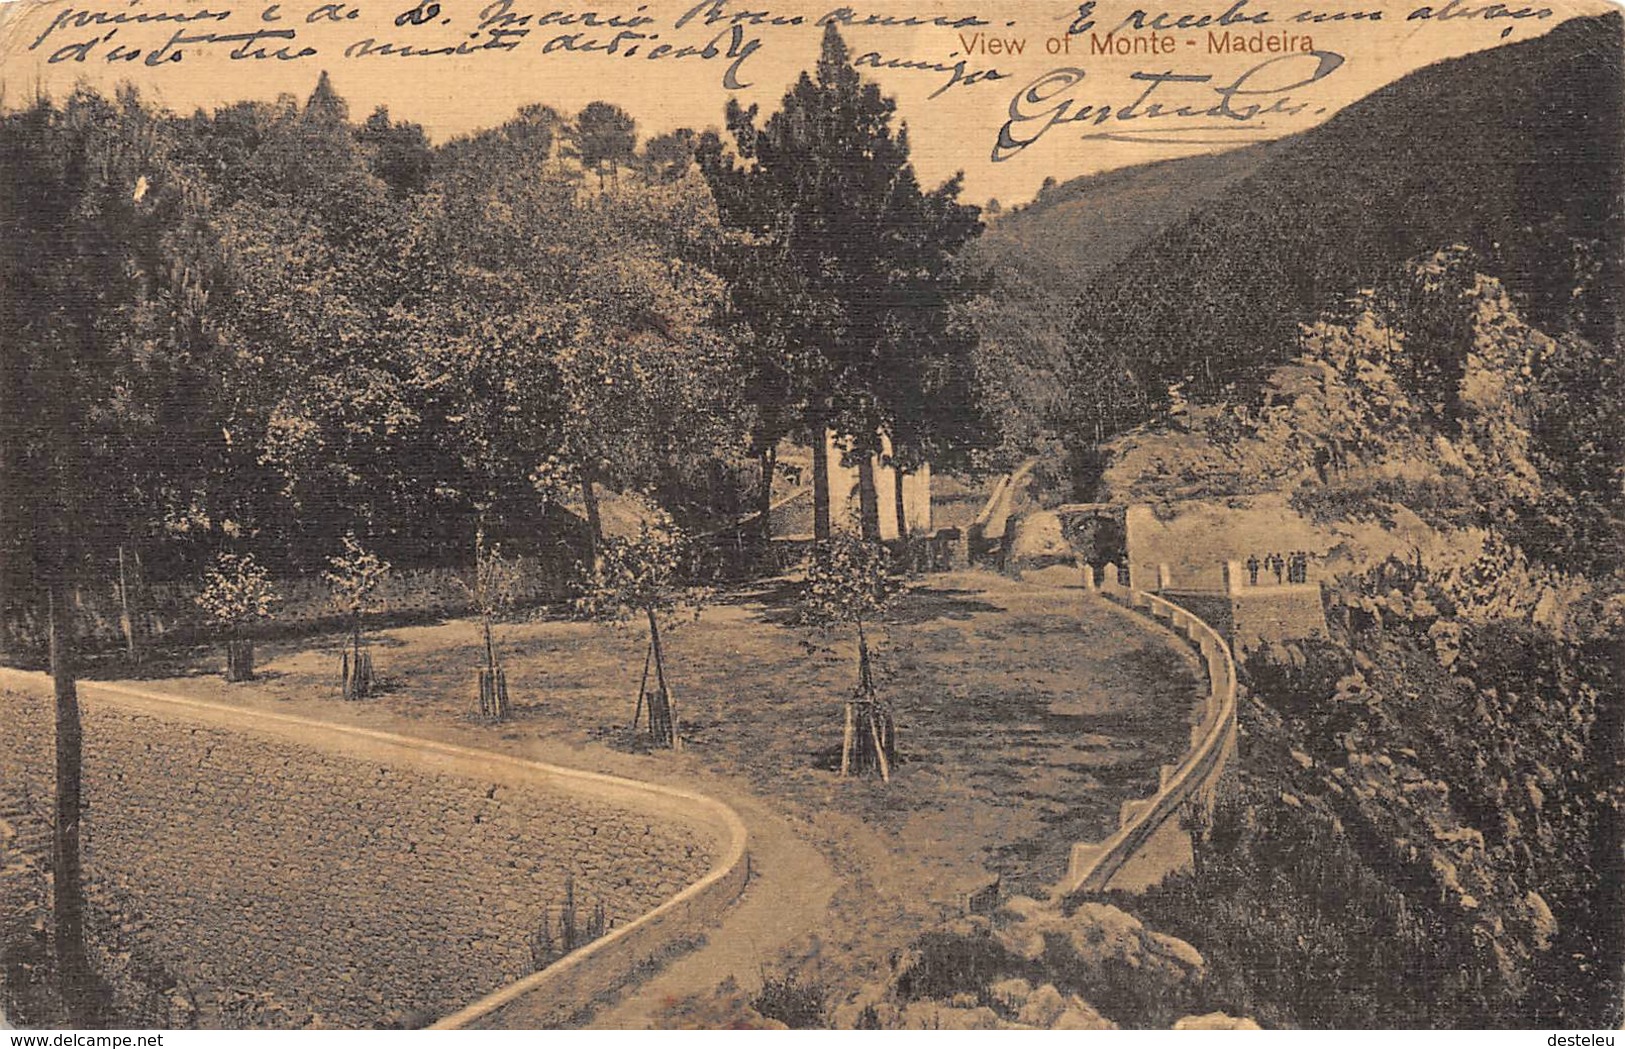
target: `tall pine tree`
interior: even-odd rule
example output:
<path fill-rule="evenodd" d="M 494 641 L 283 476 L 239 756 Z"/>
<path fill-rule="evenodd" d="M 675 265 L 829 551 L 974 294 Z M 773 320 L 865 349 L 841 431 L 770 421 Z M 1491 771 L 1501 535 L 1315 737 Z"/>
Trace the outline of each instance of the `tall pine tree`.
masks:
<path fill-rule="evenodd" d="M 951 430 L 919 424 L 926 405 L 945 420 L 969 412 L 969 382 L 944 378 L 968 375 L 968 343 L 962 335 L 949 336 L 948 313 L 967 290 L 954 279 L 946 262 L 981 229 L 976 208 L 958 203 L 959 177 L 926 194 L 911 168 L 906 128 L 892 129 L 895 102 L 861 79 L 838 32 L 832 24 L 827 27 L 815 75 L 803 72 L 776 112 L 758 127 L 758 110 L 729 103 L 726 119 L 735 150 L 728 154 L 716 134 L 705 135 L 696 152 L 725 224 L 737 234 L 727 266 L 736 306 L 756 331 L 749 389 L 759 398 L 755 444 L 760 450 L 799 430 L 814 448 L 815 529 L 819 538 L 829 538 L 831 505 L 824 435 L 829 430 L 847 441 L 859 469 L 863 531 L 878 537 L 878 500 L 871 463 L 882 429 L 913 435 Z"/>

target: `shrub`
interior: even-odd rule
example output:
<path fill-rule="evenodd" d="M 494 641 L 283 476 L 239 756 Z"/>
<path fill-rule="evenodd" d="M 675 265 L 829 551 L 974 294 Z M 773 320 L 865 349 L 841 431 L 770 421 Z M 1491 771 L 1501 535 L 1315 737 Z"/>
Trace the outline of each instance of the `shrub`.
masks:
<path fill-rule="evenodd" d="M 895 722 L 889 701 L 878 695 L 874 682 L 872 655 L 866 628 L 882 616 L 902 589 L 902 582 L 893 569 L 886 551 L 880 544 L 844 535 L 818 545 L 808 566 L 798 615 L 801 623 L 826 631 L 848 624 L 856 629 L 858 682 L 846 705 L 840 774 L 874 770 L 887 782 L 896 759 Z"/>
<path fill-rule="evenodd" d="M 252 639 L 238 635 L 241 630 L 251 623 L 272 618 L 280 597 L 266 570 L 250 554 L 240 555 L 222 552 L 205 574 L 203 587 L 195 602 L 213 617 L 223 628 L 227 636 L 227 656 L 226 679 L 233 682 L 249 680 L 254 676 Z"/>
<path fill-rule="evenodd" d="M 788 973 L 778 977 L 764 976 L 763 987 L 751 1002 L 753 1008 L 767 1018 L 779 1021 L 792 1029 L 812 1029 L 828 1027 L 826 1005 L 828 998 L 827 989 L 821 985 L 801 982 L 794 974 Z"/>
<path fill-rule="evenodd" d="M 342 691 L 345 699 L 359 699 L 371 692 L 374 681 L 371 657 L 362 650 L 362 616 L 370 608 L 374 592 L 390 571 L 390 565 L 363 547 L 351 532 L 343 537 L 343 551 L 329 560 L 330 569 L 321 576 L 329 586 L 334 605 L 350 619 L 352 634 L 351 652 L 344 659 L 342 669 Z"/>

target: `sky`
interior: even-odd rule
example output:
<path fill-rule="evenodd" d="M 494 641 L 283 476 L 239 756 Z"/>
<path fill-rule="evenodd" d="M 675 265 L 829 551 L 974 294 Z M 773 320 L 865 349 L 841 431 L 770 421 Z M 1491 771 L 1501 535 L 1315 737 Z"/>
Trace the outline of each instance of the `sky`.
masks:
<path fill-rule="evenodd" d="M 1099 0 L 1081 18 L 1078 3 L 1042 0 L 360 0 L 354 4 L 288 0 L 13 0 L 0 6 L 0 103 L 17 106 L 41 91 L 60 96 L 79 82 L 107 90 L 124 81 L 177 112 L 288 92 L 305 97 L 324 69 L 357 118 L 384 104 L 393 117 L 421 123 L 435 140 L 499 123 L 524 104 L 543 103 L 569 113 L 598 98 L 621 105 L 638 120 L 640 133 L 719 126 L 729 97 L 771 111 L 799 73 L 816 62 L 823 20 L 834 17 L 866 77 L 877 80 L 909 127 L 916 170 L 928 185 L 964 171 L 964 200 L 1016 203 L 1031 197 L 1047 176 L 1061 180 L 1131 164 L 1212 151 L 1301 131 L 1413 69 L 1453 56 L 1538 37 L 1570 17 L 1615 9 L 1603 0 L 1388 2 L 1229 0 L 1140 7 L 1140 0 Z M 472 54 L 397 54 L 384 49 L 448 50 L 460 45 Z M 1216 52 L 1233 36 L 1261 51 Z M 906 62 L 941 68 L 896 68 Z"/>

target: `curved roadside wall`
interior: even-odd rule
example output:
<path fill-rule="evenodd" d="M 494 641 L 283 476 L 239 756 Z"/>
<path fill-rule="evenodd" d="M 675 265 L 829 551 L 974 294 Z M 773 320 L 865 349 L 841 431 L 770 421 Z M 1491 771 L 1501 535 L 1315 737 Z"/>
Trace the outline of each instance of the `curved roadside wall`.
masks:
<path fill-rule="evenodd" d="M 1102 593 L 1167 624 L 1201 652 L 1209 683 L 1200 721 L 1192 728 L 1191 746 L 1179 764 L 1161 768 L 1158 791 L 1149 798 L 1124 801 L 1118 830 L 1103 842 L 1074 844 L 1067 875 L 1054 891 L 1057 898 L 1063 899 L 1115 889 L 1139 892 L 1191 863 L 1191 840 L 1181 824 L 1181 814 L 1192 804 L 1211 811 L 1220 777 L 1236 749 L 1236 671 L 1229 647 L 1214 628 L 1182 607 L 1154 594 L 1108 586 Z"/>
<path fill-rule="evenodd" d="M 84 857 L 90 898 L 116 910 L 121 931 L 177 980 L 178 997 L 189 1001 L 176 1022 L 264 1027 L 426 1025 L 502 991 L 522 987 L 536 974 L 531 939 L 546 910 L 556 920 L 570 878 L 582 925 L 600 900 L 611 922 L 610 935 L 565 958 L 577 979 L 549 984 L 548 1008 L 481 1014 L 517 1026 L 561 1024 L 625 980 L 631 968 L 715 916 L 737 896 L 745 878 L 744 829 L 728 807 L 699 795 L 437 743 L 82 682 L 85 780 Z M 0 670 L 0 774 L 48 824 L 52 762 L 52 706 L 45 676 Z M 635 950 L 605 951 L 603 943 L 627 943 Z"/>

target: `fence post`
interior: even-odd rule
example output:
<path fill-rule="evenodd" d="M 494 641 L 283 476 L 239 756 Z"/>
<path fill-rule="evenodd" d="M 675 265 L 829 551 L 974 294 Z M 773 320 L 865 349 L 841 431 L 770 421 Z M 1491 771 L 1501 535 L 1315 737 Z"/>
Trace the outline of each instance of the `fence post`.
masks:
<path fill-rule="evenodd" d="M 1229 560 L 1224 563 L 1224 578 L 1225 590 L 1232 593 L 1246 586 L 1243 562 L 1235 560 Z"/>

